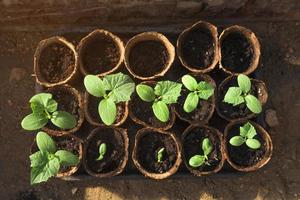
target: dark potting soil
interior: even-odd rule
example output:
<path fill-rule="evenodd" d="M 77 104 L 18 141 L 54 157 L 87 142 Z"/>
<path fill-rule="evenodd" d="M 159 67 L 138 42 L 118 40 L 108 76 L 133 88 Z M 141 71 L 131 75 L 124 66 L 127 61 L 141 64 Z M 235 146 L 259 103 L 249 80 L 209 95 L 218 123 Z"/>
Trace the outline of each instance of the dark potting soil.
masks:
<path fill-rule="evenodd" d="M 117 131 L 112 130 L 114 129 L 104 129 L 94 135 L 94 136 L 90 141 L 89 139 L 89 143 L 87 147 L 86 157 L 86 161 L 88 168 L 92 171 L 96 173 L 106 173 L 111 172 L 117 169 L 123 161 L 124 160 L 125 152 L 125 148 L 124 139 L 122 135 Z M 99 158 L 99 147 L 102 143 L 106 143 L 107 149 L 106 153 L 104 156 L 103 160 L 97 161 L 98 156 Z"/>
<path fill-rule="evenodd" d="M 253 57 L 254 51 L 253 47 L 249 41 L 243 34 L 239 33 L 229 33 L 224 39 L 221 44 L 221 50 L 222 58 L 221 60 L 222 64 L 226 69 L 239 73 L 245 72 L 249 67 L 252 61 Z"/>
<path fill-rule="evenodd" d="M 178 154 L 175 141 L 173 140 L 171 136 L 165 134 L 161 134 L 156 132 L 149 132 L 147 133 L 141 137 L 137 145 L 137 158 L 139 161 L 142 167 L 147 171 L 151 173 L 162 173 L 166 172 L 173 167 L 176 161 Z M 163 156 L 162 162 L 157 162 L 157 160 L 156 156 L 158 152 L 161 148 L 165 148 L 165 150 Z"/>
<path fill-rule="evenodd" d="M 196 168 L 190 167 L 201 172 L 205 172 L 212 171 L 216 169 L 220 163 L 222 159 L 221 144 L 221 142 L 215 131 L 213 130 L 202 127 L 196 127 L 190 131 L 185 137 L 183 140 L 183 146 L 185 158 L 185 162 L 188 164 L 191 157 L 195 155 L 204 155 L 202 148 L 202 143 L 205 138 L 209 138 L 209 139 L 213 145 L 213 149 L 212 151 L 208 156 L 208 161 L 209 165 L 205 164 Z"/>
<path fill-rule="evenodd" d="M 56 44 L 51 44 L 41 51 L 39 62 L 38 64 L 42 78 L 51 83 L 57 83 L 64 80 L 69 76 L 71 75 L 74 69 L 75 65 L 75 57 L 73 51 L 69 48 L 63 44 L 55 43 Z"/>
<path fill-rule="evenodd" d="M 90 74 L 99 74 L 104 73 L 112 69 L 118 64 L 120 57 L 120 51 L 117 46 L 113 39 L 107 36 L 100 34 L 98 34 L 91 38 L 90 38 L 82 49 L 82 62 L 86 71 Z"/>
<path fill-rule="evenodd" d="M 216 45 L 214 41 L 211 33 L 210 30 L 202 28 L 195 28 L 186 34 L 182 41 L 182 50 L 181 48 L 183 58 L 188 64 L 194 68 L 201 69 L 203 69 L 209 67 L 212 63 L 214 58 L 215 50 L 215 45 Z"/>
<path fill-rule="evenodd" d="M 148 77 L 152 76 L 162 71 L 164 68 L 169 56 L 166 47 L 160 42 L 156 41 L 152 41 L 148 40 L 150 41 L 142 41 L 136 44 L 132 48 L 130 52 L 129 59 L 129 64 L 133 72 L 139 76 Z"/>
<path fill-rule="evenodd" d="M 226 140 L 227 150 L 231 161 L 240 166 L 252 166 L 259 162 L 261 160 L 262 160 L 266 152 L 266 144 L 259 132 L 257 132 L 257 134 L 254 138 L 259 140 L 261 144 L 261 148 L 257 150 L 253 150 L 248 147 L 245 143 L 242 145 L 238 147 L 232 146 L 229 142 L 230 139 L 234 136 L 239 135 L 239 127 L 244 124 L 237 124 L 230 129 L 227 136 L 227 142 Z"/>

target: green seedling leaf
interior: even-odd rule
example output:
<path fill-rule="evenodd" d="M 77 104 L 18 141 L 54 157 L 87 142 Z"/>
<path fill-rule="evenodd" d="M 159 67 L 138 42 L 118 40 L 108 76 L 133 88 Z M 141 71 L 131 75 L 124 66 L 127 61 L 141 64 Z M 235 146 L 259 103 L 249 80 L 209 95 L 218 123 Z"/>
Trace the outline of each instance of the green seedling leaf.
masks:
<path fill-rule="evenodd" d="M 158 161 L 159 163 L 162 162 L 163 156 L 165 149 L 163 146 L 162 149 L 161 147 L 157 153 L 157 157 L 156 155 L 157 159 L 157 163 Z"/>
<path fill-rule="evenodd" d="M 153 88 L 147 85 L 143 84 L 139 84 L 138 86 L 137 84 L 136 90 L 139 97 L 144 101 L 149 102 L 153 102 L 155 99 L 155 94 Z"/>
<path fill-rule="evenodd" d="M 204 156 L 208 156 L 212 151 L 213 149 L 213 145 L 209 139 L 210 138 L 205 138 L 202 143 L 202 149 L 204 153 Z"/>
<path fill-rule="evenodd" d="M 108 125 L 108 126 L 113 124 L 114 123 L 116 119 L 116 115 L 117 111 L 116 105 L 109 97 L 108 99 L 104 99 L 100 101 L 98 108 L 98 110 L 100 117 L 104 124 Z"/>
<path fill-rule="evenodd" d="M 56 147 L 55 143 L 51 137 L 46 133 L 41 131 L 40 133 L 39 131 L 36 137 L 36 142 L 38 147 L 40 151 L 44 152 L 48 152 L 54 154 L 56 151 Z"/>
<path fill-rule="evenodd" d="M 205 157 L 201 155 L 195 155 L 189 159 L 189 164 L 190 166 L 195 168 L 200 166 L 204 164 L 205 162 Z"/>
<path fill-rule="evenodd" d="M 105 88 L 103 81 L 98 77 L 94 75 L 86 75 L 84 79 L 84 83 L 85 87 L 89 94 L 90 94 L 96 97 L 104 97 L 106 95 Z"/>
<path fill-rule="evenodd" d="M 102 143 L 99 147 L 99 156 L 96 160 L 100 161 L 101 160 L 103 159 L 105 154 L 106 154 L 107 148 L 107 147 L 106 143 Z"/>
<path fill-rule="evenodd" d="M 196 79 L 190 75 L 184 75 L 181 80 L 182 80 L 183 85 L 189 90 L 192 91 L 196 91 L 197 89 L 197 85 L 198 87 Z"/>
<path fill-rule="evenodd" d="M 158 119 L 163 122 L 167 122 L 169 119 L 169 111 L 168 107 L 166 103 L 162 101 L 157 101 L 159 102 L 154 102 L 152 106 L 152 107 L 154 114 L 157 118 Z"/>
<path fill-rule="evenodd" d="M 41 104 L 36 102 L 32 102 L 31 104 L 30 102 L 30 106 L 33 113 L 38 114 L 42 114 L 44 111 L 44 106 Z"/>
<path fill-rule="evenodd" d="M 224 102 L 231 104 L 233 104 L 233 106 L 239 105 L 240 104 L 244 102 L 244 98 L 241 96 L 242 92 L 242 90 L 238 87 L 230 87 L 226 93 L 224 97 Z"/>
<path fill-rule="evenodd" d="M 33 113 L 28 115 L 22 120 L 21 125 L 23 129 L 31 131 L 32 130 L 37 130 L 43 127 L 48 123 L 48 119 L 44 113 Z"/>
<path fill-rule="evenodd" d="M 79 159 L 78 156 L 77 156 L 70 152 L 65 150 L 58 150 L 55 154 L 59 159 L 60 164 L 67 167 L 70 166 L 74 166 L 78 164 L 79 163 Z"/>
<path fill-rule="evenodd" d="M 30 165 L 32 168 L 46 165 L 46 164 L 48 161 L 48 153 L 46 152 L 39 151 L 37 152 L 36 152 L 29 156 L 31 163 Z"/>
<path fill-rule="evenodd" d="M 247 139 L 246 142 L 246 144 L 249 148 L 254 149 L 259 149 L 261 146 L 261 142 L 260 144 L 259 140 L 255 139 Z"/>
<path fill-rule="evenodd" d="M 248 77 L 248 76 L 241 74 L 239 75 L 238 75 L 237 79 L 239 87 L 243 92 L 244 94 L 248 94 L 246 93 L 250 92 L 251 86 L 251 82 L 249 78 Z"/>
<path fill-rule="evenodd" d="M 210 84 L 204 81 L 202 81 L 198 84 L 197 88 L 199 91 L 199 98 L 206 100 L 208 100 L 214 93 L 214 87 Z"/>
<path fill-rule="evenodd" d="M 134 92 L 135 84 L 133 83 L 127 83 L 125 84 L 120 86 L 120 87 L 113 89 L 111 94 L 113 95 L 111 96 L 114 100 L 117 103 L 122 102 L 129 101 L 132 93 Z"/>
<path fill-rule="evenodd" d="M 71 129 L 75 127 L 77 123 L 77 121 L 75 117 L 71 114 L 67 112 L 63 111 L 57 111 L 52 114 L 51 121 L 54 125 L 62 129 Z"/>
<path fill-rule="evenodd" d="M 52 113 L 56 111 L 58 106 L 58 104 L 55 100 L 51 99 L 49 99 L 46 105 L 46 109 L 47 111 Z"/>
<path fill-rule="evenodd" d="M 29 101 L 30 103 L 34 103 L 39 104 L 44 106 L 42 107 L 47 107 L 47 104 L 50 99 L 52 99 L 52 94 L 48 93 L 41 93 L 34 95 Z"/>
<path fill-rule="evenodd" d="M 184 103 L 184 104 L 183 108 L 185 112 L 189 113 L 193 111 L 197 108 L 199 100 L 199 98 L 197 94 L 198 93 L 192 92 L 190 93 L 189 93 Z"/>
<path fill-rule="evenodd" d="M 248 121 L 245 125 L 240 127 L 240 135 L 244 137 L 249 138 L 249 139 L 254 137 L 257 134 L 255 129 L 253 125 L 249 122 Z"/>
<path fill-rule="evenodd" d="M 231 145 L 236 146 L 241 146 L 245 141 L 245 139 L 241 136 L 235 136 L 231 138 L 229 142 Z"/>
<path fill-rule="evenodd" d="M 249 96 L 248 94 L 245 98 L 247 108 L 254 113 L 258 114 L 262 111 L 262 107 L 260 101 L 254 96 L 249 94 Z"/>
<path fill-rule="evenodd" d="M 161 81 L 157 83 L 154 89 L 154 91 L 155 95 L 161 97 L 161 99 L 165 104 L 169 104 L 176 103 L 178 98 L 180 95 L 182 84 L 171 81 Z"/>

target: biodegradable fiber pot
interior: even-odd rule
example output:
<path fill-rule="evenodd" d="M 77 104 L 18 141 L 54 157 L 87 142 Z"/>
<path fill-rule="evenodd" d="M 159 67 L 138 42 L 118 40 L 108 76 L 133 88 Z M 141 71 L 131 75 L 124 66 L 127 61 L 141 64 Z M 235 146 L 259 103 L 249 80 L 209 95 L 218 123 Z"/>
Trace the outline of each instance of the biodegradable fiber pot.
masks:
<path fill-rule="evenodd" d="M 184 30 L 179 36 L 177 42 L 177 50 L 178 56 L 183 66 L 189 70 L 196 73 L 206 73 L 214 69 L 219 60 L 220 56 L 219 46 L 218 33 L 217 28 L 213 25 L 208 22 L 200 21 L 190 27 Z"/>
<path fill-rule="evenodd" d="M 117 70 L 122 63 L 124 58 L 124 45 L 120 38 L 108 31 L 100 29 L 96 29 L 81 40 L 77 47 L 79 59 L 79 67 L 81 71 L 84 75 L 90 74 L 103 76 L 111 73 Z"/>
<path fill-rule="evenodd" d="M 84 151 L 84 155 L 83 164 L 86 172 L 93 176 L 98 177 L 109 177 L 117 175 L 121 173 L 124 169 L 127 163 L 128 159 L 128 151 L 129 141 L 126 129 L 119 128 L 103 127 L 99 127 L 94 129 L 88 137 L 86 143 Z M 104 155 L 103 159 L 99 161 L 97 159 L 99 156 L 99 148 L 102 143 L 105 143 L 107 147 L 106 153 Z"/>
<path fill-rule="evenodd" d="M 214 93 L 208 100 L 200 99 L 199 97 L 199 102 L 197 108 L 193 111 L 189 113 L 185 112 L 183 108 L 184 104 L 185 101 L 190 91 L 183 86 L 183 88 L 181 92 L 181 96 L 178 98 L 178 102 L 175 106 L 175 111 L 177 115 L 180 119 L 190 123 L 190 124 L 199 125 L 208 123 L 208 122 L 211 118 L 214 112 L 215 106 L 215 101 L 217 92 L 216 85 L 215 81 L 208 75 L 204 74 L 192 74 L 192 76 L 196 79 L 199 84 L 200 81 L 204 81 L 208 83 L 209 83 L 215 88 Z"/>
<path fill-rule="evenodd" d="M 151 128 L 143 128 L 138 131 L 135 138 L 135 142 L 133 151 L 132 156 L 133 161 L 138 170 L 145 176 L 154 179 L 163 179 L 168 177 L 174 174 L 178 169 L 182 161 L 181 156 L 181 146 L 178 139 L 173 133 Z M 162 162 L 157 162 L 156 154 L 157 154 L 160 148 L 165 148 L 163 156 Z"/>
<path fill-rule="evenodd" d="M 260 54 L 260 45 L 258 40 L 254 33 L 250 30 L 246 28 L 239 26 L 235 25 L 228 28 L 223 31 L 220 36 L 220 47 L 221 51 L 220 68 L 227 73 L 232 74 L 238 74 L 242 73 L 247 75 L 253 72 L 257 67 L 259 62 Z"/>
<path fill-rule="evenodd" d="M 218 130 L 208 126 L 198 126 L 190 125 L 183 133 L 182 138 L 183 152 L 183 156 L 184 162 L 188 170 L 194 175 L 198 176 L 211 174 L 216 173 L 222 169 L 225 160 L 224 145 L 223 136 Z M 202 143 L 205 138 L 209 138 L 213 146 L 212 152 L 208 155 L 208 159 L 209 165 L 205 164 L 199 167 L 195 168 L 189 165 L 189 160 L 192 156 L 197 155 L 204 155 L 202 148 Z"/>
<path fill-rule="evenodd" d="M 252 118 L 256 116 L 256 114 L 251 112 L 247 107 L 245 103 L 240 104 L 236 106 L 223 102 L 224 97 L 229 87 L 233 87 L 238 86 L 237 80 L 237 76 L 233 75 L 232 75 L 223 80 L 221 84 L 219 85 L 218 90 L 217 105 L 216 109 L 219 116 L 220 116 L 228 121 L 232 121 L 238 119 L 248 119 Z M 267 89 L 264 82 L 259 80 L 254 79 L 250 79 L 251 81 L 251 88 L 250 93 L 258 98 L 262 105 L 263 107 L 266 103 L 268 98 L 268 94 Z"/>
<path fill-rule="evenodd" d="M 67 166 L 61 166 L 59 173 L 55 176 L 58 177 L 63 177 L 70 176 L 76 172 L 79 168 L 81 164 L 83 156 L 83 141 L 77 137 L 73 135 L 65 135 L 61 136 L 52 136 L 52 138 L 55 142 L 58 151 L 59 150 L 66 150 L 78 156 L 80 162 L 75 166 L 71 166 L 65 167 Z M 33 143 L 31 146 L 30 153 L 32 154 L 38 151 L 40 151 L 39 150 L 37 146 L 36 141 L 35 139 Z"/>
<path fill-rule="evenodd" d="M 145 127 L 151 127 L 156 128 L 161 130 L 165 130 L 170 129 L 173 125 L 175 121 L 176 116 L 175 113 L 175 109 L 173 105 L 168 105 L 170 114 L 170 120 L 166 122 L 162 122 L 158 119 L 156 117 L 154 114 L 152 107 L 152 103 L 146 102 L 141 99 L 135 92 L 132 96 L 131 102 L 130 100 L 129 103 L 129 115 L 132 120 L 136 123 L 141 125 Z M 141 82 L 141 84 L 145 84 L 150 86 L 153 87 L 156 85 L 156 81 L 143 81 L 145 82 Z"/>
<path fill-rule="evenodd" d="M 261 146 L 258 150 L 254 150 L 250 149 L 244 144 L 241 146 L 237 147 L 230 145 L 229 140 L 234 136 L 239 135 L 239 127 L 245 124 L 248 120 L 237 120 L 239 121 L 234 121 L 228 124 L 225 129 L 225 133 L 224 137 L 225 143 L 225 153 L 227 160 L 232 167 L 236 170 L 246 172 L 253 171 L 257 170 L 267 164 L 271 158 L 273 150 L 273 146 L 272 141 L 269 135 L 264 128 L 257 124 L 251 121 L 249 122 L 255 127 L 257 134 L 255 138 L 259 140 L 261 144 Z"/>
<path fill-rule="evenodd" d="M 131 74 L 136 78 L 143 80 L 148 80 L 163 76 L 167 72 L 171 66 L 174 60 L 175 55 L 175 51 L 174 47 L 165 36 L 159 33 L 155 32 L 145 32 L 135 36 L 128 41 L 125 48 L 125 63 L 126 67 Z"/>
<path fill-rule="evenodd" d="M 72 44 L 62 37 L 52 37 L 47 39 L 43 40 L 39 43 L 34 55 L 34 70 L 36 77 L 36 82 L 43 86 L 50 87 L 63 84 L 68 83 L 74 79 L 78 70 L 78 56 L 74 46 Z"/>
<path fill-rule="evenodd" d="M 49 88 L 44 92 L 50 92 L 53 96 L 53 98 L 58 104 L 58 108 L 57 110 L 61 111 L 65 111 L 73 115 L 77 120 L 77 126 L 72 129 L 67 130 L 63 130 L 58 127 L 54 126 L 49 120 L 48 124 L 42 129 L 46 132 L 52 135 L 59 136 L 76 132 L 81 126 L 84 120 L 83 101 L 80 94 L 79 93 L 76 89 L 68 85 L 59 85 L 61 86 L 57 86 Z"/>

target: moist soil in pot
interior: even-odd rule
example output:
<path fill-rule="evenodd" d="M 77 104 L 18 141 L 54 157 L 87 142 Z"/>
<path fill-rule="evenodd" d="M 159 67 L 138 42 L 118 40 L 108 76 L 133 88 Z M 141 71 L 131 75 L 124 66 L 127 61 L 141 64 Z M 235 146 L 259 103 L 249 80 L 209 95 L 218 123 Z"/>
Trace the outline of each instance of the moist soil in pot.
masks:
<path fill-rule="evenodd" d="M 199 155 L 204 155 L 204 153 L 202 149 L 202 143 L 205 138 L 209 138 L 209 139 L 212 143 L 214 147 L 212 152 L 208 155 L 209 160 L 208 161 L 210 165 L 205 164 L 196 168 L 189 166 L 190 168 L 201 171 L 202 172 L 212 171 L 219 166 L 219 165 L 222 160 L 221 143 L 215 132 L 213 132 L 213 130 L 202 127 L 194 127 L 185 137 L 183 140 L 183 146 L 186 162 L 188 164 L 191 157 L 198 154 Z"/>
<path fill-rule="evenodd" d="M 89 40 L 85 45 L 82 50 L 82 61 L 86 71 L 90 74 L 100 74 L 109 71 L 115 67 L 118 63 L 120 58 L 120 51 L 118 47 L 112 38 L 99 34 Z"/>
<path fill-rule="evenodd" d="M 155 132 L 147 132 L 147 134 L 146 134 L 140 138 L 137 148 L 137 157 L 142 167 L 147 171 L 151 173 L 164 173 L 171 169 L 174 165 L 176 161 L 178 154 L 177 148 L 175 143 L 171 136 L 170 136 L 166 134 L 159 134 Z M 163 146 L 165 149 L 162 162 L 157 162 L 156 156 L 158 152 Z"/>
<path fill-rule="evenodd" d="M 102 132 L 93 136 L 88 145 L 86 153 L 86 162 L 88 166 L 89 169 L 95 173 L 106 173 L 111 172 L 117 169 L 122 162 L 125 155 L 125 147 L 124 140 L 122 136 L 119 132 L 115 131 L 112 129 L 106 129 Z M 99 147 L 102 143 L 106 143 L 107 149 L 106 153 L 101 161 L 96 161 L 99 156 Z"/>
<path fill-rule="evenodd" d="M 257 133 L 257 134 L 254 138 L 259 140 L 261 144 L 261 148 L 257 150 L 253 150 L 248 147 L 245 143 L 238 147 L 232 146 L 229 142 L 230 139 L 234 136 L 239 135 L 239 128 L 242 124 L 235 124 L 228 132 L 226 144 L 227 145 L 228 157 L 229 155 L 231 161 L 240 166 L 248 167 L 249 166 L 253 166 L 263 159 L 266 152 L 266 143 L 263 139 L 259 133 Z"/>
<path fill-rule="evenodd" d="M 38 66 L 39 64 L 41 74 L 44 79 L 48 82 L 53 83 L 57 83 L 64 80 L 71 75 L 74 70 L 75 64 L 75 60 L 74 53 L 71 49 L 64 45 L 59 43 L 55 43 L 49 45 L 42 50 L 40 56 Z"/>
<path fill-rule="evenodd" d="M 142 41 L 135 44 L 132 48 L 130 52 L 129 59 L 129 64 L 131 69 L 136 75 L 144 77 L 150 77 L 161 72 L 164 68 L 169 56 L 166 47 L 161 43 L 162 42 L 149 40 L 150 41 Z"/>
<path fill-rule="evenodd" d="M 190 31 L 187 34 L 183 39 L 182 42 L 182 54 L 183 58 L 188 64 L 194 68 L 202 69 L 207 67 L 211 65 L 213 61 L 215 52 L 215 44 L 211 33 L 209 30 L 201 28 L 195 28 Z"/>
<path fill-rule="evenodd" d="M 227 69 L 234 72 L 240 73 L 244 72 L 248 69 L 251 64 L 254 55 L 254 51 L 253 47 L 250 42 L 242 33 L 234 32 L 233 33 L 229 33 L 223 40 L 221 43 L 221 53 L 222 57 L 221 61 L 223 66 Z"/>

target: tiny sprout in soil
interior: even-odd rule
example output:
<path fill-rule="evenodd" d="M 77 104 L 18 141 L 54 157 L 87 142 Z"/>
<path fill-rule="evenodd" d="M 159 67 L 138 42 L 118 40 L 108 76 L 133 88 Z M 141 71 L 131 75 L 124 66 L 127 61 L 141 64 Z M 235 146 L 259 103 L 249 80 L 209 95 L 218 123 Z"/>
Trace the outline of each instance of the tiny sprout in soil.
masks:
<path fill-rule="evenodd" d="M 58 105 L 58 103 L 53 99 L 52 98 L 52 94 L 48 93 L 41 93 L 35 95 L 29 100 L 32 112 L 32 113 L 28 115 L 22 120 L 21 125 L 23 129 L 28 130 L 35 130 L 39 129 L 43 127 L 47 124 L 49 120 L 56 126 L 62 129 L 71 129 L 75 127 L 77 123 L 75 117 L 71 114 L 67 112 L 63 111 L 57 111 Z"/>
<path fill-rule="evenodd" d="M 158 164 L 159 163 L 161 163 L 163 159 L 163 155 L 165 151 L 165 148 L 163 147 L 159 149 L 156 156 Z"/>
<path fill-rule="evenodd" d="M 153 112 L 157 119 L 158 119 L 163 122 L 167 122 L 169 119 L 169 109 L 167 105 L 172 104 L 177 102 L 177 100 L 180 95 L 182 84 L 171 81 L 161 81 L 156 84 L 156 85 L 154 89 L 148 85 L 142 84 L 137 85 L 136 90 L 139 97 L 144 101 L 148 102 L 152 102 L 152 108 Z"/>
<path fill-rule="evenodd" d="M 100 161 L 104 158 L 104 154 L 105 155 L 107 150 L 107 146 L 106 143 L 101 143 L 99 147 L 99 157 L 95 160 Z"/>
<path fill-rule="evenodd" d="M 34 184 L 47 181 L 49 178 L 57 175 L 59 171 L 61 166 L 66 166 L 64 167 L 72 166 L 76 166 L 79 162 L 79 157 L 70 152 L 65 150 L 59 150 L 57 151 L 55 142 L 53 140 L 47 133 L 43 132 L 39 132 L 36 137 L 36 140 L 39 151 L 34 153 L 29 157 L 31 162 L 31 184 Z"/>
<path fill-rule="evenodd" d="M 247 122 L 245 125 L 240 127 L 240 135 L 235 136 L 230 139 L 229 143 L 233 146 L 240 146 L 245 143 L 251 149 L 255 150 L 260 148 L 261 147 L 261 143 L 257 139 L 253 138 L 257 135 L 257 133 L 254 127 L 251 123 Z"/>
<path fill-rule="evenodd" d="M 213 146 L 209 138 L 205 138 L 202 142 L 202 147 L 203 153 L 204 155 L 197 154 L 197 155 L 192 156 L 189 160 L 189 165 L 194 168 L 202 166 L 203 164 L 210 165 L 208 161 L 208 155 L 212 152 L 213 148 Z"/>
<path fill-rule="evenodd" d="M 98 110 L 100 117 L 104 124 L 111 125 L 115 122 L 117 113 L 117 108 L 116 104 L 123 102 L 129 101 L 132 93 L 134 92 L 135 84 L 129 76 L 122 73 L 107 75 L 102 79 L 97 76 L 93 75 L 87 75 L 84 79 L 84 84 L 87 91 L 92 95 L 96 97 L 102 98 L 98 106 Z"/>
<path fill-rule="evenodd" d="M 205 100 L 207 100 L 213 95 L 214 91 L 214 87 L 210 84 L 204 81 L 197 83 L 196 79 L 190 75 L 184 75 L 181 80 L 182 80 L 183 85 L 190 91 L 184 103 L 184 104 L 183 108 L 185 112 L 189 113 L 193 111 L 197 108 L 199 102 L 199 98 Z"/>

